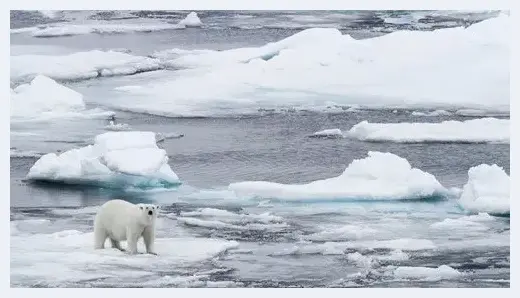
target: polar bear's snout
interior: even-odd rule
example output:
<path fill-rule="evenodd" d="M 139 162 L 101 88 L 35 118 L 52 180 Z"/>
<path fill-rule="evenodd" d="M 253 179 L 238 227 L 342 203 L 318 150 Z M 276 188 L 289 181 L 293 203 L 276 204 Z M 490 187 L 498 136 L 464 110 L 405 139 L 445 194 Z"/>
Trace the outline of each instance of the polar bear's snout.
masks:
<path fill-rule="evenodd" d="M 148 213 L 148 215 L 153 215 L 153 211 L 151 209 Z"/>

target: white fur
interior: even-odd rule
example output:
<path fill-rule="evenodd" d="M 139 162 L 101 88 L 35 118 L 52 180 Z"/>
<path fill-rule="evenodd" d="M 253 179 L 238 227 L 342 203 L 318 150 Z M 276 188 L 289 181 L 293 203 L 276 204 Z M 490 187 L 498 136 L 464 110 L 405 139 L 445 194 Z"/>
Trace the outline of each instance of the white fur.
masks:
<path fill-rule="evenodd" d="M 102 205 L 95 218 L 94 223 L 94 227 L 95 249 L 103 249 L 107 237 L 111 240 L 112 247 L 123 250 L 120 246 L 120 241 L 127 241 L 127 251 L 132 254 L 137 254 L 137 242 L 142 235 L 144 241 L 147 253 L 156 254 L 154 250 L 155 232 L 155 224 L 158 210 L 157 206 L 149 204 L 134 204 L 121 200 L 111 200 Z M 152 215 L 148 214 L 151 210 Z"/>

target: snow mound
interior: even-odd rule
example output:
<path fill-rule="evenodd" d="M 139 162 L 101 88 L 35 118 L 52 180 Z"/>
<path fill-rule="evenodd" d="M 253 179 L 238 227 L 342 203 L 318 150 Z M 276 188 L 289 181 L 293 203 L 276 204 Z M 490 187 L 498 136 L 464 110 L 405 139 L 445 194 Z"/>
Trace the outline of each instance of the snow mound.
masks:
<path fill-rule="evenodd" d="M 321 138 L 319 137 L 332 138 L 339 138 L 343 137 L 342 131 L 341 130 L 336 128 L 337 129 L 327 129 L 320 131 L 316 132 L 310 136 L 312 137 Z"/>
<path fill-rule="evenodd" d="M 77 80 L 88 79 L 103 76 L 107 76 L 128 75 L 148 71 L 157 70 L 162 68 L 161 64 L 156 60 L 151 58 L 132 55 L 115 51 L 105 51 L 93 50 L 85 52 L 79 52 L 67 55 L 60 56 L 40 55 L 27 55 L 11 56 L 10 61 L 10 72 L 11 80 L 17 81 L 31 78 L 39 74 L 49 77 L 56 80 Z"/>
<path fill-rule="evenodd" d="M 186 17 L 186 18 L 182 20 L 177 24 L 179 25 L 187 27 L 201 27 L 202 25 L 202 23 L 196 12 L 190 12 Z"/>
<path fill-rule="evenodd" d="M 370 123 L 367 121 L 363 121 L 353 126 L 347 134 L 351 137 L 364 141 L 385 141 L 403 143 L 444 142 L 479 143 L 510 143 L 510 137 L 509 127 L 510 123 L 509 119 L 482 118 L 464 121 L 445 121 L 438 123 Z"/>
<path fill-rule="evenodd" d="M 64 86 L 47 77 L 42 75 L 38 75 L 28 84 L 21 85 L 14 89 L 11 89 L 11 118 L 27 118 L 42 117 L 42 114 L 59 117 L 62 113 L 79 112 L 85 110 L 85 105 L 82 94 Z"/>
<path fill-rule="evenodd" d="M 442 265 L 437 268 L 421 267 L 409 267 L 405 266 L 399 267 L 394 270 L 394 276 L 398 278 L 407 279 L 419 279 L 431 281 L 435 281 L 449 279 L 453 279 L 461 277 L 462 273 L 451 267 L 446 265 Z"/>
<path fill-rule="evenodd" d="M 471 168 L 468 172 L 468 180 L 464 187 L 458 203 L 465 209 L 473 213 L 484 212 L 492 214 L 510 214 L 510 178 L 501 166 L 495 165 L 482 164 Z"/>
<path fill-rule="evenodd" d="M 170 187 L 181 183 L 168 164 L 168 157 L 166 151 L 157 147 L 154 132 L 148 132 L 132 131 L 130 132 L 109 132 L 96 136 L 94 144 L 82 148 L 69 150 L 58 155 L 51 153 L 42 156 L 31 168 L 27 176 L 27 179 L 72 184 L 87 184 L 118 188 L 132 187 L 145 188 Z"/>
<path fill-rule="evenodd" d="M 124 102 L 127 109 L 168 116 L 217 114 L 224 105 L 227 112 L 256 111 L 260 108 L 299 107 L 322 107 L 328 103 L 340 106 L 357 105 L 361 108 L 382 109 L 407 108 L 437 110 L 479 109 L 489 111 L 509 111 L 509 96 L 510 16 L 501 15 L 464 28 L 453 28 L 430 31 L 399 31 L 377 37 L 358 40 L 333 28 L 315 28 L 304 30 L 282 40 L 258 47 L 240 48 L 219 51 L 205 50 L 174 50 L 156 55 L 168 60 L 166 64 L 175 68 L 189 68 L 181 71 L 178 79 L 155 81 L 136 93 L 136 97 Z"/>
<path fill-rule="evenodd" d="M 436 179 L 433 175 L 412 167 L 407 160 L 391 153 L 374 152 L 370 151 L 367 158 L 352 161 L 340 176 L 323 180 L 319 180 L 306 184 L 296 184 L 292 185 L 260 181 L 253 181 L 233 183 L 227 188 L 240 197 L 267 198 L 274 198 L 288 200 L 304 200 L 308 201 L 317 200 L 357 199 L 362 200 L 394 200 L 421 199 L 444 195 L 447 191 Z"/>
<path fill-rule="evenodd" d="M 154 280 L 158 277 L 157 268 L 173 267 L 178 268 L 189 268 L 202 262 L 213 258 L 230 249 L 238 247 L 238 243 L 233 241 L 199 238 L 156 238 L 156 248 L 158 256 L 144 254 L 145 249 L 142 241 L 138 243 L 138 255 L 130 256 L 124 252 L 111 248 L 108 240 L 104 250 L 94 250 L 92 245 L 93 233 L 86 233 L 74 230 L 69 230 L 50 234 L 38 234 L 32 235 L 24 234 L 11 236 L 10 240 L 11 250 L 11 285 L 22 286 L 42 285 L 46 287 L 53 286 L 72 286 L 77 283 L 92 284 L 107 282 L 113 284 L 122 280 L 131 284 L 145 284 L 150 280 Z M 125 240 L 121 247 L 126 248 Z"/>

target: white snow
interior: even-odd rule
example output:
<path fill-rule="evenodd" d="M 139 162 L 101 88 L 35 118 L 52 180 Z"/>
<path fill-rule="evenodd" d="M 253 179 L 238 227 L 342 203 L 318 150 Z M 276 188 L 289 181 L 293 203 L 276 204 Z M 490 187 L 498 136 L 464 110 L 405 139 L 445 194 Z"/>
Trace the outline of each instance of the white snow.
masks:
<path fill-rule="evenodd" d="M 485 164 L 470 168 L 468 172 L 468 180 L 459 199 L 459 203 L 462 207 L 470 212 L 476 213 L 483 212 L 495 214 L 504 214 L 510 212 L 510 179 L 504 169 L 495 164 L 491 165 Z"/>
<path fill-rule="evenodd" d="M 157 268 L 165 268 L 169 267 L 182 268 L 196 265 L 205 260 L 210 259 L 229 249 L 238 247 L 238 242 L 203 238 L 156 238 L 156 245 L 158 256 L 144 254 L 144 246 L 142 242 L 138 242 L 138 250 L 141 254 L 131 256 L 116 249 L 110 248 L 110 241 L 106 243 L 106 249 L 100 250 L 93 250 L 93 232 L 86 233 L 74 230 L 69 230 L 50 234 L 23 234 L 11 235 L 10 241 L 11 255 L 11 272 L 10 279 L 12 284 L 55 286 L 78 282 L 85 283 L 95 283 L 97 279 L 106 279 L 114 281 L 124 280 L 129 283 L 141 283 L 157 277 Z M 126 247 L 126 242 L 122 242 L 122 248 Z"/>
<path fill-rule="evenodd" d="M 320 137 L 335 138 L 339 138 L 343 137 L 342 131 L 340 129 L 336 128 L 337 129 L 327 129 L 320 131 L 316 132 L 311 136 L 314 137 Z"/>
<path fill-rule="evenodd" d="M 177 24 L 179 25 L 187 27 L 201 27 L 202 25 L 202 23 L 196 12 L 191 12 L 185 17 L 186 18 L 182 20 Z"/>
<path fill-rule="evenodd" d="M 72 54 L 59 56 L 43 55 L 25 55 L 11 56 L 10 61 L 10 74 L 11 80 L 17 81 L 33 77 L 37 75 L 44 75 L 56 80 L 77 80 L 93 78 L 100 76 L 110 76 L 134 74 L 140 72 L 155 70 L 162 68 L 161 64 L 155 59 L 139 56 L 135 56 L 128 54 L 115 51 L 105 51 L 94 50 L 85 52 L 77 52 Z"/>
<path fill-rule="evenodd" d="M 220 107 L 224 106 L 228 109 L 256 111 L 260 108 L 315 106 L 325 106 L 325 101 L 341 106 L 358 105 L 362 108 L 404 108 L 437 110 L 477 109 L 489 111 L 509 111 L 509 47 L 510 17 L 503 14 L 498 17 L 489 19 L 465 28 L 453 28 L 430 31 L 398 31 L 378 37 L 357 40 L 332 28 L 315 28 L 301 31 L 285 39 L 262 46 L 218 51 L 207 50 L 185 51 L 175 51 L 168 65 L 178 68 L 191 68 L 179 72 L 179 77 L 174 80 L 167 79 L 151 82 L 136 93 L 136 97 L 124 102 L 126 109 L 162 115 L 205 115 L 218 113 Z M 296 92 L 304 96 L 292 96 Z"/>
<path fill-rule="evenodd" d="M 399 267 L 394 270 L 394 276 L 398 278 L 407 279 L 419 279 L 423 280 L 434 281 L 459 278 L 463 274 L 452 267 L 446 265 L 442 265 L 436 268 L 424 267 L 409 267 L 405 266 Z"/>
<path fill-rule="evenodd" d="M 444 194 L 447 190 L 438 182 L 434 176 L 411 166 L 407 160 L 391 153 L 374 152 L 370 150 L 368 157 L 352 161 L 341 175 L 333 178 L 315 181 L 305 184 L 283 184 L 271 182 L 257 181 L 240 182 L 230 184 L 228 188 L 240 197 L 267 198 L 273 198 L 289 200 L 321 200 L 344 199 L 379 200 L 390 200 L 419 199 Z"/>
<path fill-rule="evenodd" d="M 424 112 L 414 111 L 412 112 L 412 116 L 416 116 L 433 117 L 444 116 L 448 116 L 452 115 L 452 113 L 448 111 L 444 110 L 434 110 L 436 111 L 428 112 Z"/>
<path fill-rule="evenodd" d="M 453 120 L 436 123 L 370 123 L 367 121 L 363 121 L 355 125 L 346 133 L 350 137 L 365 141 L 385 141 L 403 143 L 442 142 L 484 143 L 494 142 L 499 143 L 509 143 L 510 139 L 510 133 L 509 129 L 510 119 L 483 118 L 464 121 L 457 121 Z"/>
<path fill-rule="evenodd" d="M 51 181 L 76 184 L 93 184 L 114 187 L 125 187 L 129 186 L 146 187 L 162 187 L 173 184 L 180 184 L 179 179 L 168 164 L 168 157 L 166 151 L 157 147 L 154 132 L 131 131 L 129 132 L 109 132 L 96 136 L 94 144 L 77 149 L 72 149 L 58 155 L 51 153 L 44 155 L 32 166 L 27 175 L 27 179 Z"/>
<path fill-rule="evenodd" d="M 11 90 L 11 97 L 10 101 L 11 113 L 11 118 L 23 118 L 60 117 L 60 115 L 77 112 L 78 113 L 86 109 L 82 94 L 57 83 L 53 80 L 45 76 L 37 75 L 30 83 L 21 85 Z"/>

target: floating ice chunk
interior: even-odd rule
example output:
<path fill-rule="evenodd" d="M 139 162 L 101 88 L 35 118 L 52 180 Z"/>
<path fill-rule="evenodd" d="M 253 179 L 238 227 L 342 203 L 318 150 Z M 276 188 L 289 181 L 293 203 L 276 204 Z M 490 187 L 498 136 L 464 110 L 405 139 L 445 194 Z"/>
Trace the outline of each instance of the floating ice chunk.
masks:
<path fill-rule="evenodd" d="M 394 276 L 399 278 L 408 279 L 422 279 L 430 281 L 435 281 L 447 279 L 453 279 L 461 277 L 462 273 L 451 267 L 446 265 L 442 265 L 437 268 L 421 267 L 408 267 L 404 266 L 396 268 L 394 271 Z"/>
<path fill-rule="evenodd" d="M 271 182 L 257 181 L 231 183 L 228 188 L 240 197 L 269 198 L 274 198 L 288 200 L 327 200 L 348 199 L 371 200 L 399 200 L 428 198 L 445 195 L 447 191 L 436 179 L 433 175 L 412 167 L 407 160 L 391 153 L 371 152 L 366 158 L 353 161 L 340 176 L 323 180 L 319 180 L 306 184 L 283 184 Z"/>
<path fill-rule="evenodd" d="M 341 130 L 336 128 L 337 129 L 326 129 L 321 131 L 315 132 L 315 133 L 310 136 L 312 137 L 318 137 L 335 138 L 339 138 L 343 137 L 342 131 Z"/>
<path fill-rule="evenodd" d="M 390 254 L 376 257 L 377 260 L 386 261 L 404 261 L 409 259 L 409 255 L 405 253 L 401 250 L 399 249 L 395 249 L 397 250 L 393 250 Z"/>
<path fill-rule="evenodd" d="M 12 235 L 10 239 L 11 251 L 11 285 L 26 286 L 39 284 L 45 286 L 62 286 L 76 283 L 89 284 L 95 284 L 98 279 L 100 283 L 108 281 L 112 283 L 123 281 L 135 284 L 145 284 L 148 280 L 157 278 L 157 268 L 174 266 L 178 268 L 190 267 L 204 261 L 215 257 L 229 249 L 238 247 L 238 242 L 215 239 L 197 238 L 156 238 L 156 249 L 159 257 L 147 254 L 129 255 L 116 249 L 110 248 L 110 241 L 106 242 L 106 248 L 102 250 L 94 250 L 92 246 L 93 233 L 85 233 L 73 230 L 69 230 L 51 234 L 19 235 Z M 138 252 L 145 252 L 143 243 L 138 242 Z M 122 241 L 122 247 L 126 249 L 126 242 Z M 106 270 L 117 266 L 117 270 Z"/>
<path fill-rule="evenodd" d="M 144 188 L 165 187 L 181 184 L 179 179 L 168 164 L 168 157 L 165 150 L 158 148 L 155 141 L 155 133 L 149 132 L 131 131 L 133 132 L 110 132 L 96 136 L 94 144 L 82 148 L 69 150 L 58 155 L 51 153 L 42 156 L 31 168 L 27 176 L 28 179 L 75 184 L 92 184 L 107 187 L 113 187 L 122 188 L 131 186 Z"/>
<path fill-rule="evenodd" d="M 495 111 L 491 110 L 491 111 L 487 110 L 475 109 L 460 109 L 455 112 L 455 114 L 461 116 L 474 117 L 489 116 L 487 117 L 498 116 L 505 116 L 509 117 L 511 113 L 507 110 L 508 111 Z"/>
<path fill-rule="evenodd" d="M 366 237 L 373 236 L 377 231 L 371 228 L 353 225 L 346 225 L 346 226 L 339 228 L 331 230 L 327 230 L 320 232 L 304 236 L 303 238 L 306 240 L 317 241 L 340 241 L 356 239 L 361 239 Z"/>
<path fill-rule="evenodd" d="M 81 24 L 59 23 L 33 27 L 11 29 L 10 34 L 29 33 L 34 37 L 44 38 L 47 37 L 58 37 L 91 34 L 109 34 L 120 33 L 143 32 L 152 32 L 157 31 L 181 29 L 186 27 L 183 25 L 154 22 L 142 22 L 134 24 L 130 23 L 116 23 L 112 21 L 101 21 L 97 20 L 94 22 L 85 22 Z"/>
<path fill-rule="evenodd" d="M 412 112 L 412 116 L 416 116 L 433 117 L 444 116 L 448 116 L 452 115 L 452 113 L 448 111 L 444 110 L 434 110 L 436 111 L 428 112 L 424 112 L 414 111 Z"/>
<path fill-rule="evenodd" d="M 107 126 L 105 126 L 105 130 L 114 131 L 126 131 L 131 129 L 130 125 L 129 125 L 125 123 L 120 123 L 114 124 L 113 120 L 112 122 L 111 120 Z"/>
<path fill-rule="evenodd" d="M 374 240 L 366 241 L 352 242 L 347 244 L 348 247 L 359 248 L 367 248 L 371 249 L 382 248 L 398 250 L 407 251 L 415 251 L 433 249 L 437 247 L 431 240 L 423 239 L 401 238 L 402 239 L 384 240 Z"/>
<path fill-rule="evenodd" d="M 64 86 L 47 77 L 42 75 L 38 75 L 28 84 L 21 85 L 14 89 L 11 89 L 11 98 L 10 102 L 12 118 L 27 118 L 42 117 L 42 114 L 58 117 L 62 114 L 66 114 L 72 112 L 79 112 L 85 110 L 85 105 L 82 94 Z"/>
<path fill-rule="evenodd" d="M 239 214 L 231 212 L 225 210 L 210 208 L 203 208 L 196 211 L 186 212 L 181 212 L 181 216 L 185 217 L 188 216 L 200 216 L 217 218 L 224 221 L 228 222 L 237 223 L 241 223 L 258 222 L 267 224 L 268 223 L 279 223 L 283 221 L 282 217 L 272 215 L 268 213 L 256 214 Z"/>
<path fill-rule="evenodd" d="M 475 231 L 483 231 L 489 229 L 488 227 L 478 222 L 473 221 L 468 218 L 462 217 L 463 218 L 454 219 L 448 218 L 443 220 L 443 221 L 432 224 L 430 227 L 434 229 L 447 230 L 455 230 L 457 231 L 462 230 L 466 233 L 468 230 Z"/>
<path fill-rule="evenodd" d="M 10 149 L 10 157 L 18 158 L 33 157 L 40 157 L 44 154 L 42 153 L 28 150 L 28 151 L 14 149 Z"/>
<path fill-rule="evenodd" d="M 158 132 L 157 134 L 156 132 L 156 140 L 157 142 L 161 142 L 167 139 L 173 139 L 180 138 L 184 137 L 184 134 L 174 133 L 162 133 Z"/>
<path fill-rule="evenodd" d="M 510 139 L 510 133 L 509 129 L 510 123 L 509 119 L 483 118 L 464 121 L 445 121 L 438 123 L 370 123 L 366 121 L 361 122 L 353 126 L 346 135 L 364 141 L 385 141 L 403 143 L 442 142 L 483 143 L 497 142 L 502 143 L 509 143 Z"/>
<path fill-rule="evenodd" d="M 186 18 L 182 20 L 177 24 L 182 25 L 188 27 L 201 27 L 202 25 L 202 23 L 196 12 L 190 12 L 186 17 Z"/>
<path fill-rule="evenodd" d="M 105 51 L 93 50 L 86 52 L 79 52 L 68 55 L 61 56 L 39 55 L 27 55 L 11 56 L 10 61 L 10 70 L 11 80 L 21 80 L 33 77 L 39 74 L 47 76 L 56 80 L 77 80 L 93 78 L 100 76 L 106 76 L 127 75 L 136 73 L 161 69 L 162 65 L 156 60 L 148 57 L 134 56 L 129 54 L 113 51 Z"/>
<path fill-rule="evenodd" d="M 40 13 L 44 16 L 48 18 L 53 19 L 57 17 L 60 12 L 59 10 L 39 10 Z"/>
<path fill-rule="evenodd" d="M 468 172 L 468 180 L 464 187 L 458 203 L 465 209 L 473 213 L 484 212 L 494 214 L 508 214 L 510 211 L 510 178 L 501 166 L 495 165 L 482 164 L 471 168 Z"/>

